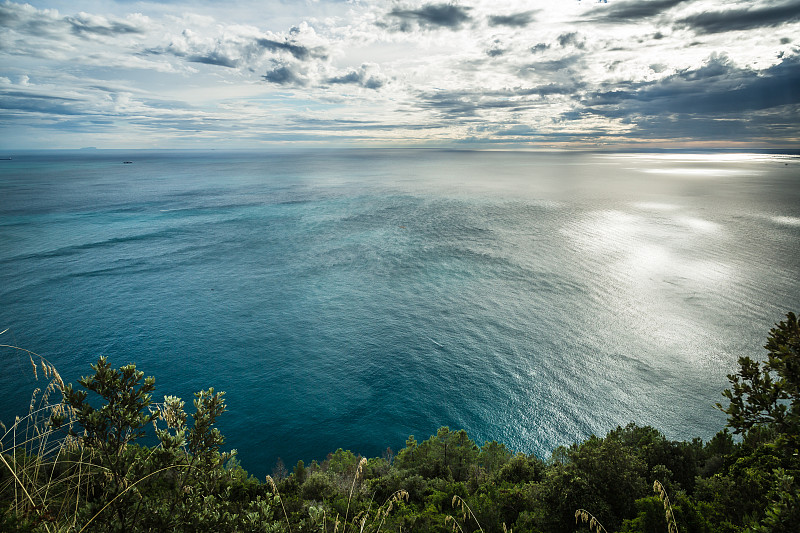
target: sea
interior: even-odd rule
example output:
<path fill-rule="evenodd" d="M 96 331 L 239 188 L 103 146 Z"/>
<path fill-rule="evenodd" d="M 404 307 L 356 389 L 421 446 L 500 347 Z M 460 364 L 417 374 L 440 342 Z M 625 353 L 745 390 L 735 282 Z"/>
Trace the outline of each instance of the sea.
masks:
<path fill-rule="evenodd" d="M 243 468 L 263 479 L 280 459 L 290 470 L 297 460 L 320 461 L 340 447 L 370 457 L 401 449 L 409 435 L 424 441 L 442 426 L 464 430 L 479 444 L 495 439 L 513 450 L 548 458 L 554 449 L 632 422 L 654 426 L 670 439 L 710 438 L 725 426 L 725 414 L 715 408 L 741 355 L 763 359 L 767 332 L 789 311 L 800 312 L 800 156 L 756 153 L 633 153 L 458 151 L 423 149 L 311 149 L 276 151 L 130 151 L 89 150 L 22 152 L 0 162 L 0 332 L 0 343 L 35 352 L 54 364 L 66 381 L 75 383 L 102 354 L 116 367 L 131 363 L 156 380 L 155 402 L 170 394 L 182 397 L 191 413 L 193 393 L 211 387 L 225 393 L 228 410 L 218 421 L 228 450 L 236 449 Z M 0 419 L 9 427 L 17 414 L 26 414 L 33 389 L 47 382 L 34 380 L 27 351 L 0 347 Z"/>

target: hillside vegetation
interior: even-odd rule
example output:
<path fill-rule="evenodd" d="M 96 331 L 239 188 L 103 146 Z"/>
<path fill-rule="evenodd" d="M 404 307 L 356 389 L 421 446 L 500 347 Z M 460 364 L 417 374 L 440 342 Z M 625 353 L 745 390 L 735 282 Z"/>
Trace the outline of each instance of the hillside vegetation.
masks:
<path fill-rule="evenodd" d="M 281 464 L 264 481 L 248 476 L 225 446 L 215 421 L 226 411 L 224 393 L 210 389 L 197 393 L 188 413 L 183 399 L 167 396 L 154 403 L 155 380 L 130 365 L 115 369 L 102 357 L 76 387 L 64 383 L 51 363 L 28 351 L 33 370 L 45 385 L 34 393 L 28 414 L 0 430 L 0 531 L 218 531 L 267 532 L 456 531 L 569 533 L 573 531 L 668 532 L 792 532 L 800 530 L 800 330 L 793 312 L 769 332 L 764 361 L 742 357 L 719 406 L 728 416 L 728 424 L 712 440 L 669 441 L 656 428 L 631 424 L 554 451 L 550 460 L 515 452 L 498 442 L 474 443 L 465 432 L 443 427 L 422 442 L 410 435 L 403 449 L 367 459 L 338 448 L 323 460 L 294 465 L 291 472 Z"/>

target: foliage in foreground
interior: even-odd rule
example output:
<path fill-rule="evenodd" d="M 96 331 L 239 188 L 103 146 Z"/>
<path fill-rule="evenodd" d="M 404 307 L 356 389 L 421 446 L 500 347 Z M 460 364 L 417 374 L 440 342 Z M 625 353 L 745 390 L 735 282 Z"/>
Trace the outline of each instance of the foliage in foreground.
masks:
<path fill-rule="evenodd" d="M 214 424 L 225 411 L 224 394 L 210 389 L 196 393 L 191 414 L 179 398 L 167 396 L 158 404 L 151 400 L 156 385 L 132 364 L 114 370 L 104 357 L 92 366 L 94 374 L 79 380 L 80 390 L 64 383 L 51 363 L 28 351 L 34 371 L 48 381 L 44 391 L 35 391 L 28 414 L 0 431 L 0 531 L 8 531 L 417 531 L 554 532 L 591 531 L 728 533 L 742 531 L 765 532 L 796 531 L 800 522 L 800 460 L 798 454 L 800 423 L 800 326 L 791 312 L 769 334 L 764 362 L 741 357 L 739 373 L 729 376 L 731 388 L 723 393 L 729 404 L 717 406 L 728 415 L 728 426 L 710 440 L 670 441 L 655 429 L 631 424 L 554 451 L 549 461 L 511 451 L 498 442 L 474 443 L 465 432 L 444 427 L 420 443 L 411 435 L 402 450 L 369 460 L 339 448 L 321 462 L 298 463 L 290 474 L 280 467 L 263 482 L 248 476 L 231 453 L 222 451 L 225 440 Z M 157 444 L 143 445 L 145 435 L 155 437 Z"/>

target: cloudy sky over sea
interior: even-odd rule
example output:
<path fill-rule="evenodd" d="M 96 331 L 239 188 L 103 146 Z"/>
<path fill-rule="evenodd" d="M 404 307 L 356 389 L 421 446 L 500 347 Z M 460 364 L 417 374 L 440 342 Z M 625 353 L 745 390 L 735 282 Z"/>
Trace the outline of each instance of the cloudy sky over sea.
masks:
<path fill-rule="evenodd" d="M 572 147 L 798 148 L 800 141 L 800 0 L 707 1 L 703 0 L 514 1 L 466 0 L 457 2 L 369 0 L 219 1 L 205 0 L 140 1 L 44 0 L 25 3 L 4 0 L 0 7 L 0 146 L 4 150 L 28 148 L 121 148 L 256 147 L 290 143 L 306 145 L 384 145 L 526 149 Z"/>

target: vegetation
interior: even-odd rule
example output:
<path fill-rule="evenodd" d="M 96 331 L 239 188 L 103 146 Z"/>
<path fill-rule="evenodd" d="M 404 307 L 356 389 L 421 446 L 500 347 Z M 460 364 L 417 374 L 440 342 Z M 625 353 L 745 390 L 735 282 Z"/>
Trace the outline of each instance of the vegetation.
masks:
<path fill-rule="evenodd" d="M 797 453 L 800 425 L 800 329 L 793 313 L 769 332 L 764 362 L 741 357 L 739 373 L 729 376 L 731 388 L 722 393 L 729 403 L 717 406 L 728 415 L 728 424 L 712 440 L 669 441 L 657 429 L 631 424 L 554 451 L 550 460 L 513 452 L 498 442 L 474 443 L 465 432 L 443 427 L 421 443 L 411 436 L 396 455 L 389 450 L 380 458 L 364 458 L 339 448 L 322 461 L 298 462 L 290 474 L 281 463 L 264 482 L 247 475 L 232 453 L 223 452 L 224 438 L 214 425 L 226 409 L 223 393 L 210 389 L 196 393 L 190 415 L 181 399 L 165 395 L 162 402 L 152 402 L 156 383 L 131 364 L 114 370 L 104 357 L 92 366 L 94 374 L 79 380 L 80 390 L 64 383 L 51 363 L 29 351 L 34 373 L 47 382 L 44 391 L 35 390 L 28 413 L 0 431 L 0 531 L 281 531 L 302 532 L 453 531 L 570 533 L 576 531 L 716 533 L 797 531 L 800 520 L 800 461 Z"/>

